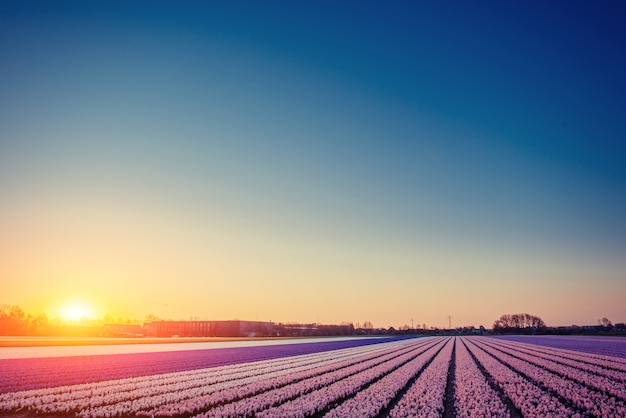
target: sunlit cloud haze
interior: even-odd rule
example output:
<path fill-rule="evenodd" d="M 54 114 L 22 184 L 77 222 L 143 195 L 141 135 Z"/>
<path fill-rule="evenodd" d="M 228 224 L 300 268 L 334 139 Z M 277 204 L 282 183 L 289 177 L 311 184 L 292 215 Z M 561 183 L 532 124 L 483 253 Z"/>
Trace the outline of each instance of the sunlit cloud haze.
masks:
<path fill-rule="evenodd" d="M 28 311 L 57 315 L 68 302 L 88 304 L 94 316 L 235 319 L 336 323 L 372 321 L 376 327 L 407 324 L 448 325 L 490 325 L 503 313 L 527 312 L 541 317 L 549 325 L 593 324 L 601 317 L 626 322 L 626 151 L 624 121 L 626 110 L 626 31 L 623 5 L 569 2 L 556 4 L 449 3 L 387 4 L 364 2 L 39 2 L 3 1 L 0 10 L 0 303 L 18 304 Z"/>

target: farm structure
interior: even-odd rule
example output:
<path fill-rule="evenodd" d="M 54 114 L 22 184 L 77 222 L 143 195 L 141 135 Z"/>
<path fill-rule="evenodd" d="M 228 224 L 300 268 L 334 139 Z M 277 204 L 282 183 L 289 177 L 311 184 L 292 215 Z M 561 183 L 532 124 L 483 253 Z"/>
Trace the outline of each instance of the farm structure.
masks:
<path fill-rule="evenodd" d="M 223 321 L 157 321 L 144 324 L 145 336 L 164 337 L 170 337 L 174 336 L 187 337 L 232 337 L 255 336 L 271 336 L 274 332 L 274 322 L 269 322 L 234 320 L 227 320 Z"/>

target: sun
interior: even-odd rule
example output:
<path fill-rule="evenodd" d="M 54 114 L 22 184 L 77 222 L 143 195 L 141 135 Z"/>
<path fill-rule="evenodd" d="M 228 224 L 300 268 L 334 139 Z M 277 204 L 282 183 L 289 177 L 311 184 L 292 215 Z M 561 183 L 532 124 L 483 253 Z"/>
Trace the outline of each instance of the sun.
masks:
<path fill-rule="evenodd" d="M 61 307 L 60 312 L 61 319 L 67 322 L 77 322 L 85 319 L 89 319 L 93 316 L 93 311 L 90 306 L 84 303 L 80 302 L 71 302 Z"/>

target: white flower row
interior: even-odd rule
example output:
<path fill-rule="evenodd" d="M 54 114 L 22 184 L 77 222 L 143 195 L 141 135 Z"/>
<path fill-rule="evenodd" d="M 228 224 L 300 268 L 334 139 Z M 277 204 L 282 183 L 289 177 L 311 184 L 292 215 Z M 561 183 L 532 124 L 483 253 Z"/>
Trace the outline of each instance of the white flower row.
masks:
<path fill-rule="evenodd" d="M 445 363 L 444 366 L 448 367 L 452 350 L 453 339 L 449 339 L 445 347 L 441 350 L 441 344 L 432 347 L 423 354 L 394 371 L 384 377 L 364 390 L 360 391 L 353 397 L 344 402 L 334 409 L 328 412 L 325 416 L 331 418 L 338 418 L 351 416 L 366 417 L 374 417 L 393 400 L 401 389 L 405 387 L 410 380 L 437 354 L 437 358 L 428 366 L 429 371 L 432 367 L 437 368 L 438 363 Z M 443 393 L 432 395 L 436 398 L 441 395 L 435 402 L 443 403 L 442 398 Z M 445 372 L 444 374 L 444 388 L 445 386 Z M 435 374 L 439 373 L 438 369 Z M 392 412 L 391 416 L 395 416 Z"/>
<path fill-rule="evenodd" d="M 66 402 L 73 401 L 88 397 L 92 399 L 103 396 L 107 397 L 113 394 L 120 396 L 126 396 L 137 390 L 153 389 L 158 392 L 158 388 L 184 380 L 188 382 L 192 382 L 199 378 L 211 376 L 218 378 L 223 375 L 235 379 L 239 373 L 255 370 L 262 371 L 268 368 L 272 368 L 281 362 L 273 361 L 255 363 L 251 368 L 249 364 L 228 366 L 188 371 L 154 375 L 132 378 L 111 380 L 77 385 L 71 385 L 17 392 L 0 395 L 0 402 L 20 399 L 25 402 L 44 403 L 44 397 L 60 402 Z"/>
<path fill-rule="evenodd" d="M 393 418 L 424 416 L 441 416 L 444 410 L 444 400 L 447 380 L 454 343 L 454 338 L 449 340 L 445 346 L 433 361 L 411 386 L 398 403 L 390 412 L 389 416 Z"/>
<path fill-rule="evenodd" d="M 244 384 L 228 387 L 219 387 L 207 388 L 207 391 L 177 402 L 169 402 L 157 408 L 145 410 L 145 414 L 149 416 L 168 416 L 184 414 L 196 414 L 211 408 L 212 413 L 218 413 L 223 409 L 236 408 L 240 409 L 266 407 L 273 405 L 276 401 L 276 396 L 283 400 L 301 394 L 304 387 L 325 384 L 330 377 L 352 373 L 371 364 L 376 364 L 388 358 L 392 358 L 412 348 L 406 343 L 393 343 L 389 344 L 379 344 L 387 349 L 356 358 L 331 362 L 327 365 L 304 371 L 295 370 L 288 374 L 260 379 Z"/>
<path fill-rule="evenodd" d="M 626 416 L 626 405 L 622 402 L 617 400 L 613 397 L 601 392 L 591 390 L 575 381 L 563 377 L 555 373 L 535 365 L 543 363 L 540 358 L 532 361 L 536 364 L 533 364 L 528 361 L 516 358 L 502 351 L 497 350 L 481 341 L 476 343 L 480 348 L 491 354 L 511 367 L 515 370 L 527 376 L 531 379 L 554 391 L 577 407 L 596 416 Z"/>
<path fill-rule="evenodd" d="M 458 338 L 456 345 L 455 372 L 455 405 L 456 415 L 461 418 L 467 418 L 479 416 L 488 417 L 496 416 L 499 417 L 509 417 L 510 415 L 507 408 L 500 399 L 497 393 L 492 389 L 467 350 L 462 338 Z"/>
<path fill-rule="evenodd" d="M 234 387 L 259 380 L 279 376 L 288 375 L 293 373 L 312 369 L 330 364 L 342 359 L 353 359 L 366 354 L 380 351 L 380 348 L 361 349 L 349 349 L 336 353 L 308 354 L 310 355 L 278 359 L 268 364 L 250 363 L 244 368 L 240 367 L 233 373 L 229 373 L 228 368 L 215 374 L 208 369 L 202 373 L 190 374 L 186 378 L 168 379 L 167 383 L 156 388 L 137 390 L 127 393 L 123 398 L 115 399 L 108 399 L 114 403 L 125 401 L 124 406 L 126 413 L 135 413 L 147 407 L 154 408 L 174 399 L 178 402 L 182 400 L 228 387 Z M 103 415 L 109 407 L 104 406 L 97 409 L 93 409 L 84 412 L 93 415 Z M 175 390 L 176 394 L 170 394 Z"/>
<path fill-rule="evenodd" d="M 553 372 L 557 374 L 571 379 L 599 390 L 615 396 L 622 400 L 626 399 L 626 387 L 622 380 L 626 378 L 626 374 L 622 376 L 617 376 L 617 379 L 613 379 L 604 375 L 599 375 L 595 373 L 573 366 L 561 364 L 553 360 L 520 351 L 510 347 L 498 344 L 494 344 L 491 340 L 482 342 L 505 353 L 515 356 Z"/>
<path fill-rule="evenodd" d="M 365 385 L 382 377 L 416 357 L 421 356 L 428 356 L 428 349 L 442 341 L 436 339 L 425 345 L 421 343 L 417 349 L 372 367 L 371 366 L 355 374 L 338 379 L 334 383 L 323 386 L 316 390 L 298 397 L 273 408 L 266 409 L 255 414 L 256 417 L 275 417 L 279 416 L 298 417 L 309 416 L 323 411 L 331 404 L 339 400 L 353 396 Z M 213 416 L 210 412 L 205 416 Z M 234 416 L 239 416 L 236 410 Z"/>
<path fill-rule="evenodd" d="M 256 388 L 260 382 L 289 380 L 296 374 L 316 374 L 321 369 L 332 367 L 337 363 L 337 358 L 333 358 L 332 352 L 327 352 L 324 361 L 296 367 L 277 367 L 273 370 L 269 369 L 261 374 L 244 375 L 236 380 L 225 380 L 190 386 L 184 380 L 171 384 L 165 392 L 158 394 L 136 397 L 131 400 L 115 404 L 116 408 L 123 408 L 124 415 L 137 414 L 150 416 L 155 415 L 170 415 L 180 413 L 175 411 L 184 411 L 187 405 L 195 405 L 197 399 L 216 396 L 220 393 L 226 392 L 240 397 L 243 388 Z M 339 358 L 347 362 L 357 362 L 364 356 L 376 356 L 385 351 L 384 346 L 376 349 L 362 350 L 356 350 L 352 355 L 346 356 L 340 353 Z M 81 416 L 97 417 L 106 416 L 112 408 L 112 404 L 81 411 Z M 282 359 L 287 362 L 287 357 Z M 188 414 L 193 412 L 187 410 Z"/>
<path fill-rule="evenodd" d="M 534 417 L 557 416 L 583 418 L 580 414 L 562 404 L 555 398 L 534 384 L 510 369 L 481 349 L 475 344 L 476 338 L 464 338 L 469 350 L 514 404 L 522 413 L 524 417 Z"/>
<path fill-rule="evenodd" d="M 385 348 L 373 346 L 357 347 L 329 352 L 319 353 L 217 367 L 213 368 L 171 373 L 77 385 L 71 385 L 9 393 L 0 395 L 0 411 L 7 411 L 25 409 L 42 413 L 64 413 L 83 410 L 103 405 L 112 404 L 144 397 L 162 395 L 172 391 L 173 385 L 189 388 L 225 381 L 235 381 L 266 373 L 279 373 L 288 374 L 293 372 L 294 368 L 313 368 L 323 364 L 328 364 L 343 358 L 354 358 L 372 352 L 377 352 Z M 116 405 L 112 409 L 119 410 L 120 406 Z M 106 375 L 106 370 L 101 372 Z M 162 397 L 164 402 L 167 397 Z"/>
<path fill-rule="evenodd" d="M 125 380 L 129 378 L 120 379 L 115 377 L 121 374 L 127 374 L 129 363 L 137 369 L 150 374 L 151 368 L 157 366 L 151 357 L 153 353 L 137 354 L 138 361 L 130 363 L 126 356 L 105 356 L 109 358 L 120 359 L 115 363 L 107 363 L 105 370 L 94 367 L 94 357 L 76 357 L 71 358 L 73 368 L 65 370 L 60 370 L 57 362 L 51 361 L 47 369 L 41 359 L 23 359 L 20 363 L 19 375 L 16 375 L 14 381 L 20 383 L 20 387 L 24 386 L 41 384 L 43 380 L 49 380 L 46 382 L 50 387 L 52 393 L 58 393 L 60 389 L 54 389 L 65 382 L 74 380 L 76 369 L 81 371 L 85 380 L 93 382 L 100 382 L 107 381 L 115 387 L 115 380 Z M 184 369 L 191 362 L 196 362 L 192 359 L 178 358 L 174 355 L 169 355 L 164 361 L 174 369 Z M 10 385 L 0 389 L 3 392 L 14 392 Z M 152 376 L 157 376 L 171 373 L 153 373 Z M 11 381 L 5 377 L 4 381 Z M 239 366 L 235 364 L 228 367 Z M 146 362 L 142 357 L 147 357 Z M 136 364 L 144 365 L 135 367 Z M 32 365 L 30 360 L 37 366 Z"/>
<path fill-rule="evenodd" d="M 545 357 L 591 371 L 597 374 L 602 374 L 622 381 L 626 381 L 626 359 L 617 358 L 615 357 L 599 356 L 599 355 L 546 347 L 530 344 L 505 340 L 490 339 L 490 342 L 509 347 L 513 347 L 517 350 L 523 351 L 527 353 Z"/>

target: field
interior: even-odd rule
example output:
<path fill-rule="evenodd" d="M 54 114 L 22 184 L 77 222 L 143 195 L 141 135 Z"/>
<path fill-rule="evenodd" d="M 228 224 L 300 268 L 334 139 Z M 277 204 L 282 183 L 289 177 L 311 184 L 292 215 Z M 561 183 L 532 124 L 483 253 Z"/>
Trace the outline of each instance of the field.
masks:
<path fill-rule="evenodd" d="M 182 342 L 216 342 L 239 341 L 276 340 L 282 339 L 279 337 L 268 337 L 264 338 L 252 337 L 198 337 L 176 338 L 123 338 L 67 337 L 63 338 L 53 337 L 2 337 L 0 340 L 0 347 L 21 347 L 78 346 L 124 345 L 135 344 L 179 344 Z"/>
<path fill-rule="evenodd" d="M 613 340 L 619 352 L 613 356 L 555 347 L 559 339 L 533 345 L 513 339 L 472 336 L 468 337 L 433 337 L 397 340 L 389 338 L 315 341 L 311 342 L 193 350 L 83 356 L 0 359 L 0 416 L 82 416 L 86 417 L 141 416 L 209 417 L 216 416 L 297 417 L 415 417 L 477 417 L 481 416 L 514 417 L 622 417 L 626 416 L 626 360 L 620 356 L 623 339 Z M 574 340 L 563 339 L 570 349 Z M 581 341 L 585 347 L 591 343 L 587 338 Z"/>

